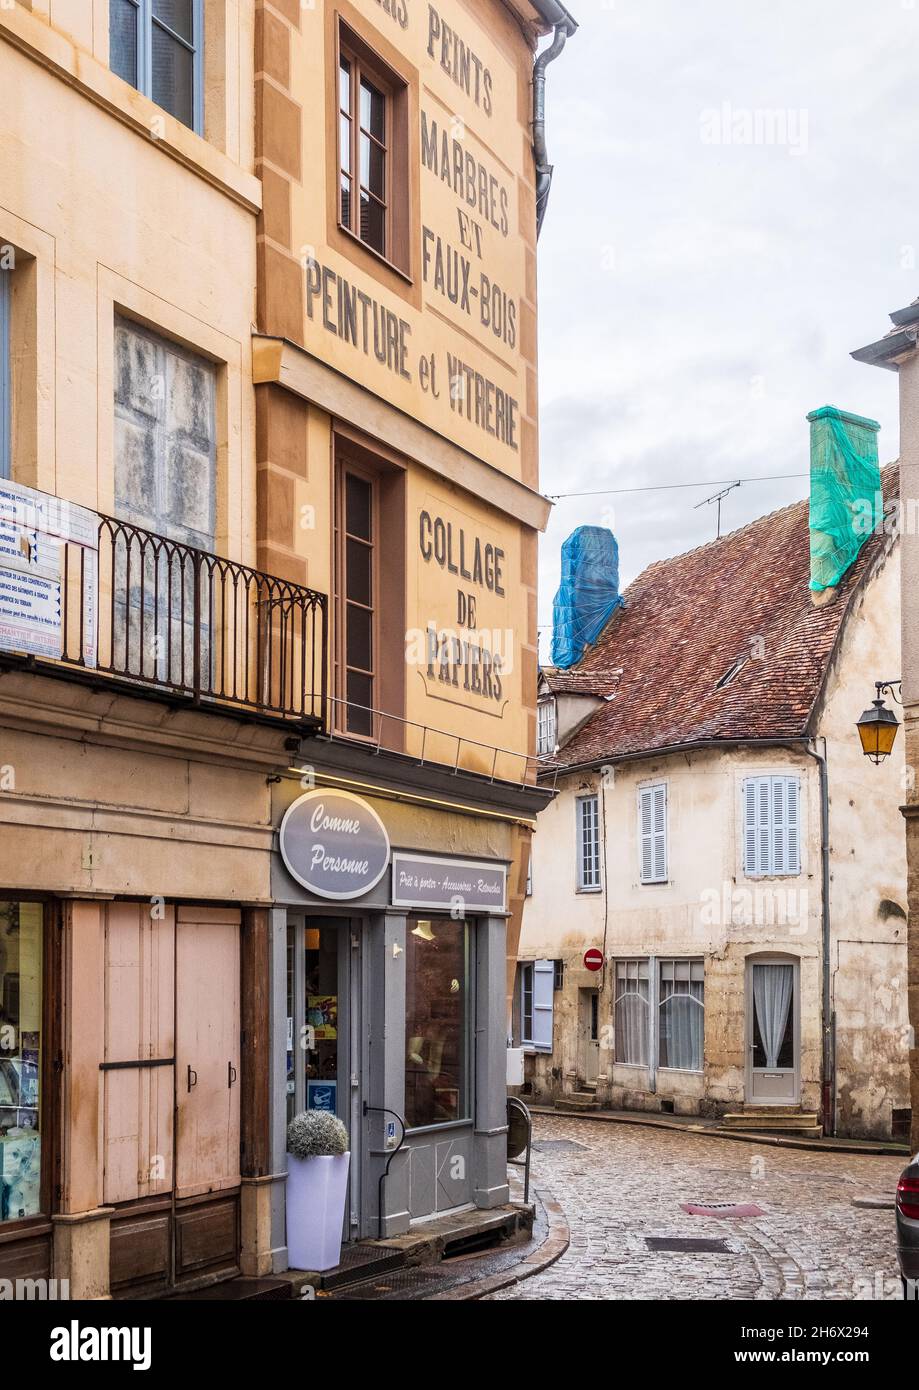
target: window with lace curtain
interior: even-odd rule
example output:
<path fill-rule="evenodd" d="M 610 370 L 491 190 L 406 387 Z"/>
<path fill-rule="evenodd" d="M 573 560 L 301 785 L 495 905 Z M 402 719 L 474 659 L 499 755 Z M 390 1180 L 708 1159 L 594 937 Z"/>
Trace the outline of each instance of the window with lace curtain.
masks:
<path fill-rule="evenodd" d="M 704 964 L 703 960 L 671 959 L 659 961 L 658 1028 L 658 1064 L 661 1068 L 697 1071 L 703 1070 L 704 1001 Z"/>
<path fill-rule="evenodd" d="M 650 1022 L 650 982 L 649 961 L 645 959 L 617 960 L 615 968 L 614 1016 L 615 1020 L 615 1059 L 618 1064 L 647 1066 L 649 1062 Z"/>
<path fill-rule="evenodd" d="M 615 1038 L 615 1063 L 623 1065 L 644 1066 L 675 1070 L 702 1071 L 704 1060 L 704 963 L 703 959 L 650 957 L 617 960 L 615 966 L 614 1014 Z"/>

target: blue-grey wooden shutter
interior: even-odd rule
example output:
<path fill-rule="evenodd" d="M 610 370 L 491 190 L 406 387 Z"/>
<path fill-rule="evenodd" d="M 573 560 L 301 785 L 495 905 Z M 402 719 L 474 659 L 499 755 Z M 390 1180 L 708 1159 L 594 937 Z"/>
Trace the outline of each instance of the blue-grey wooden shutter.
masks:
<path fill-rule="evenodd" d="M 640 878 L 644 883 L 665 882 L 667 878 L 667 791 L 665 783 L 639 788 Z"/>
<path fill-rule="evenodd" d="M 553 1044 L 554 972 L 554 960 L 535 960 L 533 968 L 533 1030 L 532 1045 L 537 1051 L 551 1052 Z"/>
<path fill-rule="evenodd" d="M 797 875 L 800 871 L 800 787 L 798 778 L 780 775 L 746 778 L 743 785 L 743 800 L 744 872 L 749 875 Z"/>

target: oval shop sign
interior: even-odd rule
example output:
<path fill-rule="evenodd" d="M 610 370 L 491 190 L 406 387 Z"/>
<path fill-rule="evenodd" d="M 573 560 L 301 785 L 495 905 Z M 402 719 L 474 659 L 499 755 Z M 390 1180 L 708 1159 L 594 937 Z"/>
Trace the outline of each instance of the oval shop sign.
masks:
<path fill-rule="evenodd" d="M 317 788 L 296 799 L 284 815 L 279 832 L 279 846 L 282 859 L 293 878 L 312 893 L 327 899 L 350 899 L 360 897 L 376 885 L 387 869 L 390 858 L 390 842 L 385 826 L 371 806 L 351 792 Z"/>

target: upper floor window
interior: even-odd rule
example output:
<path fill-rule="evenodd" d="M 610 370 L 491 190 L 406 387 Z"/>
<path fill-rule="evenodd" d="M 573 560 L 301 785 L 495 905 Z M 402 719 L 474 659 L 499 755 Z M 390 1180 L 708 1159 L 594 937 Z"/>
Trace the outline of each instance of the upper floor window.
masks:
<path fill-rule="evenodd" d="M 337 640 L 338 695 L 345 702 L 339 720 L 342 731 L 368 737 L 374 733 L 377 630 L 377 592 L 376 551 L 378 528 L 377 482 L 372 475 L 348 462 L 339 471 L 337 507 Z"/>
<path fill-rule="evenodd" d="M 594 891 L 600 889 L 600 848 L 598 798 L 596 793 L 578 798 L 576 803 L 577 825 L 577 888 L 582 891 Z"/>
<path fill-rule="evenodd" d="M 746 778 L 743 785 L 744 845 L 744 871 L 748 876 L 769 875 L 797 875 L 800 871 L 800 784 L 796 776 L 772 775 Z"/>
<path fill-rule="evenodd" d="M 217 369 L 213 363 L 128 320 L 117 319 L 115 329 L 115 502 L 119 517 L 180 542 L 209 551 L 214 547 L 216 521 L 216 399 Z"/>
<path fill-rule="evenodd" d="M 11 271 L 0 268 L 0 478 L 11 478 L 12 388 L 10 359 L 11 321 Z"/>
<path fill-rule="evenodd" d="M 667 881 L 668 872 L 667 859 L 667 788 L 665 782 L 640 787 L 639 795 L 640 879 L 642 883 L 663 883 Z"/>
<path fill-rule="evenodd" d="M 342 22 L 339 28 L 336 118 L 337 138 L 337 225 L 406 277 L 409 273 L 410 252 L 409 177 L 409 93 L 406 79 L 387 64 L 373 48 Z"/>
<path fill-rule="evenodd" d="M 113 71 L 180 121 L 200 134 L 203 130 L 203 0 L 110 0 L 110 66 Z"/>
<path fill-rule="evenodd" d="M 552 754 L 555 750 L 557 739 L 556 703 L 554 697 L 538 701 L 537 710 L 537 755 Z"/>

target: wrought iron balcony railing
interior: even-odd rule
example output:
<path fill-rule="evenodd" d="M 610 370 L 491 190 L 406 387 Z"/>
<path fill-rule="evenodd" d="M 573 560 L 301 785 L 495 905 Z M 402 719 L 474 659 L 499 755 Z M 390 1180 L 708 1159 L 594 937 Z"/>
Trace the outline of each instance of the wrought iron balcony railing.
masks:
<path fill-rule="evenodd" d="M 212 708 L 234 709 L 315 726 L 325 724 L 328 644 L 328 596 L 105 515 L 99 521 L 97 553 L 84 546 L 64 543 L 61 570 L 61 661 L 92 675 L 101 675 Z"/>

